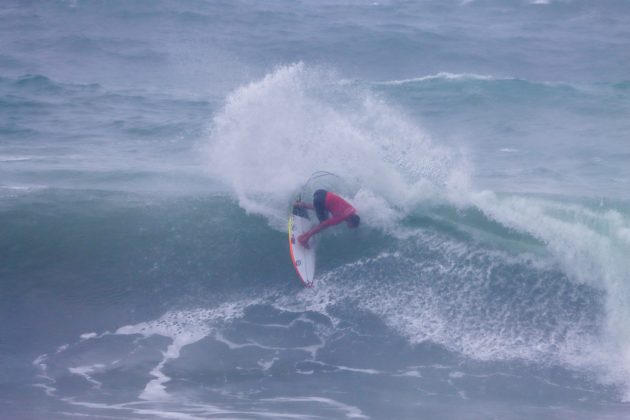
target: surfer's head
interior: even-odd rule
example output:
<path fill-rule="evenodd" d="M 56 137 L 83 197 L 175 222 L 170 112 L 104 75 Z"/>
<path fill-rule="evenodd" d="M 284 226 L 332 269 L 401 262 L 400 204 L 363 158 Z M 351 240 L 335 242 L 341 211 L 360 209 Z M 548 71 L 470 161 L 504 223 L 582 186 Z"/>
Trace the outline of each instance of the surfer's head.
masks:
<path fill-rule="evenodd" d="M 353 214 L 347 218 L 347 223 L 349 228 L 355 228 L 359 226 L 360 222 L 360 218 L 357 214 Z"/>

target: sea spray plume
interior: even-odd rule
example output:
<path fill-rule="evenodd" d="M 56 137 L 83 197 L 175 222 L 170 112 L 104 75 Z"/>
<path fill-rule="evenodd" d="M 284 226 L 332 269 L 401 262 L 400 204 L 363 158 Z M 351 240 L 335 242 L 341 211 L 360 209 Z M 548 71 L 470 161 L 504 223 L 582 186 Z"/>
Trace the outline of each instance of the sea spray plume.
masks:
<path fill-rule="evenodd" d="M 352 198 L 358 207 L 364 209 L 362 199 L 366 199 L 367 221 L 379 219 L 378 212 L 401 216 L 419 200 L 440 196 L 458 171 L 461 178 L 461 156 L 453 150 L 435 145 L 419 127 L 407 121 L 402 113 L 371 93 L 343 83 L 330 72 L 310 68 L 301 63 L 280 67 L 260 80 L 238 89 L 228 96 L 224 106 L 213 119 L 207 153 L 209 172 L 233 191 L 241 206 L 247 211 L 265 216 L 273 226 L 283 226 L 286 207 L 292 195 L 310 174 L 323 168 L 339 175 L 355 189 Z"/>

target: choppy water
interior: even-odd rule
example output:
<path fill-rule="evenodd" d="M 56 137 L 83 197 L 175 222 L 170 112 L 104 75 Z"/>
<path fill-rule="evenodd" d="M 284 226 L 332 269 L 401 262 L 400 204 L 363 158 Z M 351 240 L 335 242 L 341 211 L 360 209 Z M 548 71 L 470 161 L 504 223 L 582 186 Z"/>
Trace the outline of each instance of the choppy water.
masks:
<path fill-rule="evenodd" d="M 0 363 L 0 410 L 6 418 L 313 418 L 630 419 L 630 111 L 630 7 L 625 1 L 273 1 L 210 1 L 103 2 L 101 1 L 4 2 L 0 7 Z M 357 232 L 339 228 L 323 233 L 318 252 L 318 278 L 313 290 L 301 287 L 287 254 L 285 218 L 289 202 L 311 173 L 322 169 L 338 175 L 317 181 L 346 195 L 360 212 L 363 224 Z"/>

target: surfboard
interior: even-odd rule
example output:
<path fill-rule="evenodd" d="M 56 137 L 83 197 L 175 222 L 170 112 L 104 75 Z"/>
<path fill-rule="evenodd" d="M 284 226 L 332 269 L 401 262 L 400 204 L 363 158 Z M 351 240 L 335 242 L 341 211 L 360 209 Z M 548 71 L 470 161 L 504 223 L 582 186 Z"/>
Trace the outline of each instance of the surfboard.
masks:
<path fill-rule="evenodd" d="M 306 209 L 293 206 L 291 213 L 289 216 L 288 227 L 289 244 L 291 259 L 299 278 L 305 287 L 312 287 L 315 274 L 315 262 L 316 250 L 315 252 L 316 243 L 312 237 L 309 242 L 310 248 L 307 249 L 298 242 L 298 237 L 309 230 L 314 225 L 310 218 Z"/>

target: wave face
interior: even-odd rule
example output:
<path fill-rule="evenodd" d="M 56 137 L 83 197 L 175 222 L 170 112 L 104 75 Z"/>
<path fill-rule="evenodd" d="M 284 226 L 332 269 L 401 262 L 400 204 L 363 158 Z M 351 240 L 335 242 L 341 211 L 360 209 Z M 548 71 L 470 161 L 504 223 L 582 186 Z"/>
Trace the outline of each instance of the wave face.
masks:
<path fill-rule="evenodd" d="M 75 2 L 8 2 L 0 6 L 0 227 L 0 323 L 1 411 L 11 418 L 361 418 L 601 418 L 630 419 L 630 237 L 629 54 L 618 42 L 629 37 L 627 2 L 547 1 L 360 2 L 351 1 L 299 2 Z M 338 191 L 354 204 L 362 218 L 361 229 L 332 228 L 320 235 L 316 287 L 304 290 L 293 271 L 286 244 L 286 216 L 291 200 L 301 193 L 306 200 L 317 187 Z M 333 173 L 304 184 L 316 170 Z"/>

